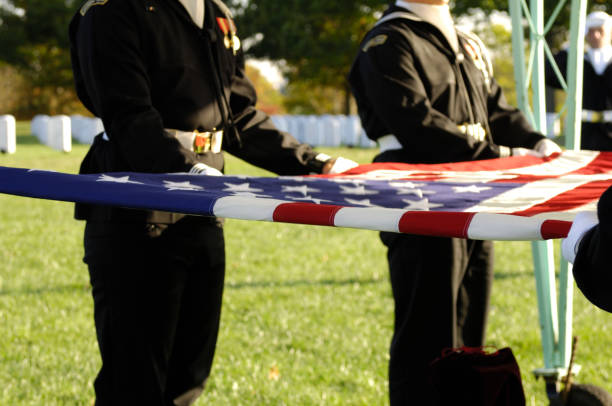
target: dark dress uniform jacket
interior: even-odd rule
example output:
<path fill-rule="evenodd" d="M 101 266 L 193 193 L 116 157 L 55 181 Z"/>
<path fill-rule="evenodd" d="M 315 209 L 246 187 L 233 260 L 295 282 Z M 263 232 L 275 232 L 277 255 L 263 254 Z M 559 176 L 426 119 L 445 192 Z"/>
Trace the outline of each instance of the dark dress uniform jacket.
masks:
<path fill-rule="evenodd" d="M 69 29 L 73 68 L 78 96 L 87 108 L 102 120 L 110 143 L 98 136 L 81 167 L 81 173 L 125 171 L 163 173 L 188 171 L 198 161 L 222 171 L 224 164 L 222 154 L 207 153 L 198 155 L 184 148 L 165 129 L 210 131 L 224 128 L 223 150 L 260 167 L 282 174 L 302 174 L 321 171 L 322 163 L 313 158 L 317 155 L 309 146 L 299 143 L 290 135 L 277 130 L 265 114 L 255 109 L 256 95 L 253 86 L 245 75 L 244 57 L 241 48 L 236 53 L 230 41 L 234 26 L 226 6 L 217 1 L 207 1 L 204 30 L 195 25 L 178 0 L 111 0 L 88 2 L 74 18 Z M 156 222 L 175 222 L 178 216 L 165 213 L 77 206 L 76 218 L 97 219 L 146 220 Z"/>
<path fill-rule="evenodd" d="M 388 152 L 377 158 L 378 161 L 394 161 L 416 163 L 435 163 L 494 158 L 501 156 L 499 146 L 531 148 L 544 137 L 535 132 L 519 110 L 507 104 L 500 88 L 487 68 L 487 58 L 473 58 L 475 43 L 465 35 L 459 35 L 460 50 L 457 56 L 441 32 L 410 12 L 412 18 L 395 18 L 378 25 L 366 36 L 350 73 L 349 80 L 358 105 L 361 120 L 368 137 L 374 140 L 389 134 L 395 135 L 403 147 L 401 151 Z M 458 128 L 459 124 L 481 123 L 489 135 L 481 142 L 464 134 Z M 396 12 L 409 13 L 404 9 L 392 5 L 383 16 Z M 478 52 L 484 54 L 482 47 Z"/>
<path fill-rule="evenodd" d="M 573 272 L 577 285 L 588 300 L 605 311 L 612 312 L 612 188 L 609 188 L 602 196 L 598 204 L 598 214 L 599 224 L 585 234 L 580 244 L 574 263 Z"/>
<path fill-rule="evenodd" d="M 583 99 L 582 108 L 587 110 L 596 111 L 612 110 L 612 63 L 609 64 L 601 75 L 598 75 L 588 58 L 585 57 L 583 72 Z M 599 122 L 595 123 L 583 121 L 581 128 L 581 148 L 591 150 L 599 150 L 612 151 L 612 122 Z M 547 85 L 560 89 L 562 88 L 561 84 L 556 75 L 550 63 L 547 63 L 546 70 L 546 81 Z M 555 55 L 555 61 L 564 77 L 567 77 L 567 68 L 568 52 L 564 50 Z"/>

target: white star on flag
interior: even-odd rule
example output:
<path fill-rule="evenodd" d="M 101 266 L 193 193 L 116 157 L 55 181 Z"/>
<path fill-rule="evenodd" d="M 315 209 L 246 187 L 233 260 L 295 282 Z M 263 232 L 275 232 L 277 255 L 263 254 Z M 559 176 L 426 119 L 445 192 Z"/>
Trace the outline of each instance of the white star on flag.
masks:
<path fill-rule="evenodd" d="M 363 206 L 374 207 L 380 207 L 376 205 L 375 205 L 370 202 L 370 199 L 358 200 L 353 199 L 345 198 L 345 201 L 351 204 L 359 205 Z"/>
<path fill-rule="evenodd" d="M 251 188 L 249 183 L 235 184 L 226 183 L 224 184 L 228 187 L 222 191 L 237 193 L 254 193 L 261 192 L 264 190 L 260 189 Z"/>
<path fill-rule="evenodd" d="M 366 190 L 364 186 L 348 187 L 350 186 L 339 186 L 342 190 L 342 194 L 364 195 L 372 195 L 380 193 L 378 191 L 374 191 Z"/>
<path fill-rule="evenodd" d="M 133 181 L 129 180 L 129 176 L 118 177 L 114 177 L 103 174 L 95 181 L 102 182 L 112 182 L 126 184 L 144 184 L 141 182 Z"/>
<path fill-rule="evenodd" d="M 321 191 L 318 189 L 310 188 L 306 185 L 301 185 L 303 186 L 282 186 L 282 192 L 286 193 L 290 193 L 294 192 L 301 193 L 305 196 L 307 196 L 309 192 L 313 192 L 316 193 Z"/>
<path fill-rule="evenodd" d="M 364 183 L 365 183 L 365 181 L 360 179 L 350 178 L 332 178 L 329 180 L 331 180 L 335 183 L 351 183 L 355 185 L 360 185 Z"/>
<path fill-rule="evenodd" d="M 316 181 L 317 178 L 312 178 L 301 176 L 279 176 L 278 178 L 281 180 L 287 180 L 299 182 L 311 182 Z"/>
<path fill-rule="evenodd" d="M 168 191 L 173 191 L 177 190 L 186 191 L 195 191 L 204 190 L 204 188 L 200 186 L 191 184 L 189 181 L 181 182 L 164 181 L 164 184 Z"/>
<path fill-rule="evenodd" d="M 461 186 L 453 187 L 454 192 L 457 193 L 479 193 L 482 191 L 489 190 L 492 188 L 490 187 L 480 187 L 476 185 L 472 185 L 468 186 Z"/>
<path fill-rule="evenodd" d="M 299 200 L 311 201 L 315 203 L 316 204 L 320 204 L 323 202 L 330 202 L 331 200 L 322 199 L 318 199 L 311 196 L 298 197 L 286 196 L 285 197 L 285 198 L 290 199 L 294 201 L 301 201 Z"/>
<path fill-rule="evenodd" d="M 402 182 L 389 182 L 389 186 L 396 188 L 419 188 L 425 186 L 425 184 L 423 183 L 414 183 L 409 181 L 406 181 Z"/>
<path fill-rule="evenodd" d="M 442 204 L 430 203 L 427 198 L 418 201 L 414 201 L 403 199 L 401 200 L 409 205 L 405 207 L 404 206 L 404 210 L 415 211 L 428 211 L 432 208 L 442 207 L 444 205 Z"/>

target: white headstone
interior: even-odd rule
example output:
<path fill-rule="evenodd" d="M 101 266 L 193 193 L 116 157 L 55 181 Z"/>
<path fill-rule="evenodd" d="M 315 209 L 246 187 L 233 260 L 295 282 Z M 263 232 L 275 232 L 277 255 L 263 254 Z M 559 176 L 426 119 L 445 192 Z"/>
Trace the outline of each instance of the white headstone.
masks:
<path fill-rule="evenodd" d="M 49 118 L 49 129 L 47 145 L 54 149 L 65 152 L 71 152 L 71 122 L 69 117 L 65 115 L 59 115 L 57 116 L 53 116 Z"/>
<path fill-rule="evenodd" d="M 48 128 L 49 120 L 49 115 L 36 115 L 31 122 L 31 133 L 38 139 L 41 144 L 47 145 L 48 134 L 49 130 Z"/>
<path fill-rule="evenodd" d="M 317 121 L 318 121 L 316 116 L 309 115 L 303 116 L 299 122 L 301 126 L 301 132 L 303 136 L 303 142 L 313 146 L 318 146 L 320 141 L 319 137 L 317 133 L 318 128 Z"/>
<path fill-rule="evenodd" d="M 341 133 L 341 120 L 338 116 L 332 115 L 324 115 L 319 117 L 318 121 L 319 145 L 324 146 L 338 147 L 342 144 Z"/>
<path fill-rule="evenodd" d="M 2 115 L 0 118 L 0 151 L 11 154 L 16 152 L 16 122 L 14 116 L 10 115 Z"/>
<path fill-rule="evenodd" d="M 277 128 L 281 131 L 288 132 L 288 125 L 287 116 L 283 115 L 273 115 L 272 114 L 271 119 Z"/>

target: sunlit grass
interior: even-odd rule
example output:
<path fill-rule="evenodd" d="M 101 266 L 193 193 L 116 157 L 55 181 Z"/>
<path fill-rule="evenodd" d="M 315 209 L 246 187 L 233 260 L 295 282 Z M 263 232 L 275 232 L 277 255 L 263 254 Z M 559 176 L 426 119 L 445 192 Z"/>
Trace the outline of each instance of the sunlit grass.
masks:
<path fill-rule="evenodd" d="M 393 309 L 384 250 L 374 231 L 244 221 L 228 219 L 226 223 L 227 275 L 219 343 L 212 375 L 199 405 L 383 405 L 387 403 L 387 350 L 392 328 Z M 72 220 L 72 204 L 0 195 L 0 388 L 0 405 L 89 405 L 93 399 L 92 383 L 100 363 L 95 337 L 87 270 L 81 260 L 83 223 Z M 531 371 L 543 366 L 535 288 L 529 242 L 497 242 L 496 273 L 487 344 L 497 347 L 511 346 L 521 367 L 528 405 L 546 405 L 543 381 L 536 382 Z M 591 306 L 576 289 L 574 331 L 580 338 L 577 361 L 584 368 L 577 380 L 611 389 L 609 372 L 612 362 L 610 344 L 612 316 Z M 74 144 L 72 153 L 61 153 L 37 144 L 28 134 L 28 126 L 20 122 L 17 154 L 0 156 L 0 166 L 48 169 L 75 173 L 88 147 Z M 331 155 L 341 155 L 365 163 L 371 160 L 374 150 L 346 149 L 322 149 Z M 227 170 L 231 174 L 268 174 L 228 156 Z"/>

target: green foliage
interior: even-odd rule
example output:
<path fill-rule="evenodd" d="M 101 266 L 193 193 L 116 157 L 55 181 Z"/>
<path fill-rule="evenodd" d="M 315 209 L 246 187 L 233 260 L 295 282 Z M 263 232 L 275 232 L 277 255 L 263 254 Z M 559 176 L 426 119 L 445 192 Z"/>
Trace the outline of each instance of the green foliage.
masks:
<path fill-rule="evenodd" d="M 197 405 L 387 405 L 387 355 L 393 320 L 393 309 L 384 248 L 373 231 L 248 221 L 226 220 L 227 272 L 220 335 L 211 377 Z M 90 405 L 93 400 L 92 382 L 100 365 L 93 320 L 93 308 L 86 267 L 81 261 L 83 223 L 72 220 L 72 204 L 0 194 L 0 402 L 3 406 Z M 530 248 L 528 242 L 497 242 L 494 284 L 486 345 L 512 348 L 520 366 L 528 405 L 548 405 L 543 380 L 536 381 L 531 371 L 543 366 L 536 296 Z M 609 345 L 611 331 L 610 314 L 594 308 L 576 289 L 573 318 L 574 333 L 580 337 L 575 361 L 583 367 L 575 382 L 595 384 L 611 392 L 612 350 Z M 76 144 L 70 154 L 61 153 L 38 145 L 25 123 L 18 123 L 18 153 L 0 156 L 0 166 L 47 169 L 75 173 L 88 147 Z M 362 163 L 371 162 L 375 149 L 325 149 L 321 152 L 348 157 Z M 266 176 L 266 172 L 230 157 L 226 166 L 230 173 Z"/>
<path fill-rule="evenodd" d="M 334 88 L 341 92 L 347 92 L 346 79 L 360 41 L 375 21 L 375 12 L 383 9 L 385 2 L 381 0 L 342 1 L 314 0 L 260 0 L 244 2 L 233 1 L 240 35 L 252 44 L 246 49 L 249 55 L 259 58 L 267 58 L 273 60 L 285 60 L 289 69 L 285 72 L 291 82 L 298 80 L 311 87 Z"/>
<path fill-rule="evenodd" d="M 257 103 L 256 107 L 261 110 L 270 115 L 275 114 L 282 114 L 286 113 L 283 101 L 284 99 L 283 95 L 276 89 L 273 86 L 262 74 L 256 67 L 247 62 L 246 67 L 246 74 L 252 83 L 257 93 Z"/>
<path fill-rule="evenodd" d="M 0 59 L 16 68 L 26 83 L 26 90 L 30 97 L 24 98 L 17 110 L 17 115 L 22 117 L 42 113 L 55 114 L 72 112 L 80 106 L 74 93 L 69 51 L 68 28 L 69 22 L 81 0 L 8 0 L 11 9 L 0 7 Z M 17 13 L 11 10 L 22 10 Z"/>

